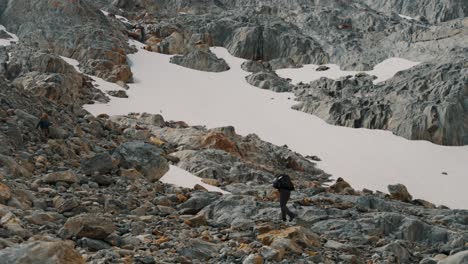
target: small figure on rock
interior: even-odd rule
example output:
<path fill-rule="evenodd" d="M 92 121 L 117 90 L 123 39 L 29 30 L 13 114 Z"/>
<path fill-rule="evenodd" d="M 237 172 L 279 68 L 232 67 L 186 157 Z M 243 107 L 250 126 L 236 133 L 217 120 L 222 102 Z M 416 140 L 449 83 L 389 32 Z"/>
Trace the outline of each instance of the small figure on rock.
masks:
<path fill-rule="evenodd" d="M 43 139 L 47 140 L 49 137 L 49 128 L 51 125 L 51 121 L 50 123 L 48 115 L 47 113 L 43 113 L 40 119 L 40 120 L 36 126 L 36 129 L 39 128 L 41 129 L 41 132 Z"/>
<path fill-rule="evenodd" d="M 278 190 L 280 194 L 280 203 L 282 220 L 286 222 L 286 214 L 290 217 L 289 221 L 292 221 L 296 216 L 296 214 L 295 214 L 288 209 L 287 204 L 288 201 L 290 197 L 291 192 L 295 189 L 293 184 L 289 176 L 285 174 L 279 174 L 275 179 L 273 183 L 273 187 L 277 189 L 279 189 Z"/>

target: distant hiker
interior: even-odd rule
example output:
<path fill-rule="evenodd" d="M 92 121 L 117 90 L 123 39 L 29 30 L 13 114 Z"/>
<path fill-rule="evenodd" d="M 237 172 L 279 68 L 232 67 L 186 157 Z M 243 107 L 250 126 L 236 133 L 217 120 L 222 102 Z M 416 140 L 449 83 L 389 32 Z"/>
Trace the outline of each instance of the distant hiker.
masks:
<path fill-rule="evenodd" d="M 49 128 L 51 125 L 50 121 L 49 120 L 48 114 L 44 113 L 43 113 L 40 119 L 40 120 L 36 126 L 36 130 L 38 128 L 40 128 L 42 133 L 42 137 L 46 139 L 46 141 L 49 137 Z"/>
<path fill-rule="evenodd" d="M 273 183 L 273 187 L 277 189 L 279 189 L 278 190 L 280 194 L 280 198 L 281 216 L 283 221 L 286 221 L 286 214 L 290 217 L 288 221 L 291 221 L 297 216 L 289 210 L 287 206 L 287 203 L 290 197 L 291 192 L 295 189 L 293 184 L 289 176 L 285 174 L 281 174 L 276 177 L 276 178 Z"/>

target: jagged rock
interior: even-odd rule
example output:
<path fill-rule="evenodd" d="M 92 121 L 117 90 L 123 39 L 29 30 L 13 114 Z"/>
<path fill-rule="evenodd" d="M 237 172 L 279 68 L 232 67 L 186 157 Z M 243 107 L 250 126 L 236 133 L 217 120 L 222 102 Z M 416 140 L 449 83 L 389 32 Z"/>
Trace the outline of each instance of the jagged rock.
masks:
<path fill-rule="evenodd" d="M 58 182 L 72 183 L 76 183 L 80 181 L 78 177 L 73 171 L 69 170 L 67 171 L 55 172 L 47 174 L 42 177 L 42 181 L 45 183 L 54 184 Z"/>
<path fill-rule="evenodd" d="M 112 91 L 107 91 L 108 94 L 114 97 L 121 98 L 128 98 L 128 96 L 126 92 L 127 91 L 121 90 L 110 90 Z"/>
<path fill-rule="evenodd" d="M 468 14 L 468 5 L 462 1 L 456 1 L 438 0 L 431 4 L 434 5 L 426 5 L 419 2 L 413 2 L 409 0 L 400 0 L 380 1 L 364 0 L 365 3 L 369 5 L 373 9 L 389 13 L 392 12 L 412 17 L 423 16 L 429 19 L 430 22 L 441 22 L 460 17 L 466 17 Z M 437 5 L 437 9 L 433 7 Z"/>
<path fill-rule="evenodd" d="M 66 197 L 58 196 L 53 199 L 54 208 L 55 207 L 59 213 L 62 213 L 70 211 L 79 206 L 79 200 L 74 197 Z"/>
<path fill-rule="evenodd" d="M 16 216 L 13 213 L 9 212 L 1 217 L 0 221 L 0 225 L 7 230 L 11 232 L 12 235 L 14 235 L 18 236 L 22 238 L 27 238 L 31 236 L 32 235 L 30 231 L 24 228 L 23 225 L 22 221 Z"/>
<path fill-rule="evenodd" d="M 8 174 L 12 175 L 16 177 L 21 177 L 28 178 L 31 176 L 31 172 L 29 171 L 25 168 L 17 163 L 13 158 L 3 155 L 0 154 L 0 171 L 4 171 L 7 175 Z"/>
<path fill-rule="evenodd" d="M 86 237 L 88 238 L 101 240 L 107 238 L 116 228 L 114 224 L 107 219 L 103 217 L 95 215 L 89 214 L 83 214 L 70 218 L 69 218 L 62 228 L 59 233 L 62 238 L 67 239 L 75 236 L 79 238 Z"/>
<path fill-rule="evenodd" d="M 221 247 L 220 245 L 201 240 L 202 239 L 190 239 L 187 244 L 189 246 L 179 249 L 179 253 L 182 255 L 187 257 L 191 259 L 207 260 L 219 254 Z"/>
<path fill-rule="evenodd" d="M 388 185 L 388 190 L 393 199 L 399 200 L 405 202 L 410 202 L 412 201 L 412 197 L 409 193 L 407 189 L 404 185 L 400 184 L 395 184 L 397 185 Z"/>
<path fill-rule="evenodd" d="M 113 163 L 112 158 L 107 152 L 102 152 L 104 153 L 99 153 L 87 159 L 82 160 L 81 163 L 81 171 L 85 174 L 89 175 L 93 175 L 94 173 L 105 174 L 111 172 L 115 167 Z"/>
<path fill-rule="evenodd" d="M 166 160 L 160 155 L 164 152 L 161 149 L 153 145 L 147 143 L 136 141 L 128 142 L 121 145 L 114 151 L 113 156 L 118 162 L 120 167 L 129 168 L 134 168 L 141 172 L 147 179 L 153 182 L 158 180 L 169 170 L 169 166 Z"/>
<path fill-rule="evenodd" d="M 172 34 L 161 41 L 158 46 L 158 52 L 166 54 L 183 54 L 187 51 L 187 47 L 185 45 L 184 37 L 181 33 L 177 32 L 173 32 Z"/>
<path fill-rule="evenodd" d="M 125 50 L 129 50 L 126 40 L 121 27 L 113 25 L 105 16 L 86 1 L 80 1 L 74 2 L 62 1 L 52 4 L 39 0 L 16 0 L 9 3 L 8 8 L 4 9 L 0 18 L 0 23 L 6 26 L 11 32 L 16 33 L 23 42 L 34 45 L 45 50 L 49 49 L 63 56 L 76 59 L 85 64 L 85 72 L 110 80 L 117 80 L 128 81 L 118 76 L 121 71 L 117 70 L 120 66 L 129 69 L 126 63 L 126 54 Z M 24 10 L 29 10 L 26 16 Z M 79 23 L 81 27 L 75 27 Z"/>
<path fill-rule="evenodd" d="M 77 243 L 81 246 L 79 247 L 87 248 L 92 251 L 97 251 L 101 250 L 108 249 L 111 247 L 110 245 L 102 241 L 88 238 L 84 237 L 84 238 L 79 239 Z"/>
<path fill-rule="evenodd" d="M 0 264 L 7 264 L 13 263 L 22 264 L 59 264 L 63 263 L 78 264 L 84 264 L 85 262 L 81 255 L 74 249 L 73 244 L 66 241 L 34 241 L 7 248 L 0 251 Z"/>
<path fill-rule="evenodd" d="M 181 213 L 182 214 L 196 214 L 205 207 L 207 206 L 219 198 L 222 195 L 216 194 L 218 193 L 206 192 L 198 192 L 194 194 L 188 199 L 188 200 L 182 203 L 177 206 Z"/>
<path fill-rule="evenodd" d="M 317 67 L 316 71 L 325 71 L 331 68 L 327 67 L 329 66 L 322 65 L 318 67 Z"/>
<path fill-rule="evenodd" d="M 210 51 L 204 51 L 199 49 L 195 49 L 197 50 L 192 51 L 185 55 L 181 56 L 175 56 L 170 59 L 170 62 L 181 66 L 197 70 L 211 72 L 221 72 L 229 70 L 230 68 L 226 62 L 222 59 L 217 58 L 215 54 Z"/>
<path fill-rule="evenodd" d="M 259 72 L 271 72 L 272 70 L 271 66 L 268 62 L 258 61 L 252 61 L 251 60 L 244 62 L 241 66 L 241 67 L 244 71 L 256 73 Z"/>
<path fill-rule="evenodd" d="M 271 90 L 277 92 L 291 92 L 294 86 L 284 79 L 279 77 L 276 73 L 272 72 L 257 72 L 246 77 L 247 82 L 254 86 L 264 89 Z"/>
<path fill-rule="evenodd" d="M 410 261 L 410 253 L 405 247 L 401 245 L 397 242 L 392 242 L 392 243 L 376 249 L 376 251 L 381 252 L 391 252 L 396 258 L 399 263 L 409 263 Z"/>
<path fill-rule="evenodd" d="M 294 109 L 317 115 L 329 123 L 339 125 L 357 128 L 384 129 L 390 130 L 397 135 L 416 140 L 428 140 L 438 144 L 447 145 L 464 145 L 468 144 L 467 132 L 464 123 L 468 113 L 463 103 L 466 99 L 465 87 L 461 84 L 466 82 L 466 68 L 462 65 L 466 64 L 466 59 L 455 59 L 450 62 L 434 62 L 421 64 L 405 71 L 400 72 L 391 79 L 381 84 L 373 84 L 373 77 L 350 78 L 346 77 L 335 80 L 323 78 L 306 85 L 299 85 L 293 91 L 301 103 L 294 105 Z"/>

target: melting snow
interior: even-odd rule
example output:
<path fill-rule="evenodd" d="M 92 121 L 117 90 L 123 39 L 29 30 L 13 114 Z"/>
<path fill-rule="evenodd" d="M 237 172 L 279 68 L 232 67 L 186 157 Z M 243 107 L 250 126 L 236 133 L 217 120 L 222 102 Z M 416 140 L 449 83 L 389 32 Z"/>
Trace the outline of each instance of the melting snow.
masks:
<path fill-rule="evenodd" d="M 359 71 L 342 71 L 338 65 L 332 64 L 326 64 L 330 69 L 323 71 L 315 71 L 320 65 L 306 65 L 300 68 L 291 68 L 281 69 L 276 71 L 278 75 L 284 78 L 291 78 L 293 83 L 298 84 L 296 83 L 302 82 L 307 83 L 318 79 L 322 77 L 326 77 L 332 79 L 337 79 L 343 76 L 359 74 Z M 400 58 L 390 58 L 375 66 L 373 70 L 364 72 L 370 75 L 374 75 L 378 77 L 373 83 L 379 83 L 391 78 L 399 71 L 405 70 L 419 64 L 419 62 L 414 62 Z"/>
<path fill-rule="evenodd" d="M 355 188 L 367 188 L 385 191 L 388 184 L 402 183 L 406 185 L 414 197 L 457 208 L 468 208 L 468 196 L 465 191 L 468 184 L 468 146 L 460 147 L 448 147 L 436 145 L 425 141 L 410 141 L 394 135 L 388 131 L 349 128 L 329 125 L 318 117 L 290 109 L 294 102 L 292 93 L 276 93 L 251 86 L 245 80 L 245 76 L 250 75 L 239 68 L 244 60 L 232 56 L 223 48 L 214 48 L 213 52 L 226 60 L 231 67 L 230 71 L 219 73 L 212 73 L 193 70 L 169 63 L 170 56 L 141 50 L 135 54 L 129 55 L 135 82 L 128 91 L 129 99 L 113 98 L 109 104 L 86 105 L 86 109 L 95 114 L 106 113 L 113 115 L 139 112 L 162 113 L 166 119 L 183 120 L 195 125 L 202 124 L 210 128 L 222 126 L 233 125 L 240 134 L 256 133 L 263 139 L 278 145 L 286 144 L 293 150 L 306 155 L 318 155 L 322 160 L 318 166 L 336 177 L 342 177 L 349 181 Z M 374 73 L 383 81 L 399 70 L 410 67 L 416 63 L 396 59 L 398 63 L 392 63 L 395 58 L 375 66 Z M 304 80 L 305 70 L 310 67 L 309 74 L 315 78 L 333 73 L 334 70 L 316 73 L 312 66 L 307 66 L 302 69 L 288 70 L 288 75 L 294 80 Z M 350 73 L 340 71 L 335 78 Z M 101 89 L 105 89 L 101 83 Z"/>
<path fill-rule="evenodd" d="M 2 25 L 0 25 L 0 31 L 5 31 L 10 37 L 11 38 L 4 39 L 0 38 L 0 46 L 8 46 L 12 44 L 12 42 L 18 42 L 19 39 L 18 38 L 15 34 L 8 32 L 4 26 Z"/>
<path fill-rule="evenodd" d="M 127 24 L 132 25 L 130 21 L 126 18 L 122 16 L 118 15 L 115 15 L 116 18 L 122 22 Z M 102 10 L 101 11 L 106 17 L 109 16 L 109 12 Z"/>
<path fill-rule="evenodd" d="M 202 182 L 201 178 L 198 177 L 186 171 L 175 166 L 170 165 L 170 170 L 159 180 L 164 183 L 173 184 L 182 187 L 189 188 L 193 188 L 196 184 L 200 185 L 204 187 L 209 191 L 215 192 L 219 192 L 225 194 L 231 194 L 219 188 Z"/>

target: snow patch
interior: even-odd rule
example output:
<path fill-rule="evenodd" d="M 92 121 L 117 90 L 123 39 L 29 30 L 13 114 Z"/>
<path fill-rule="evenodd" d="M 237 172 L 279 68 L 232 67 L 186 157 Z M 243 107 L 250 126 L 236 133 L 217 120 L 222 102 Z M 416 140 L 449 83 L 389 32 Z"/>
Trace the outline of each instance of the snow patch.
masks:
<path fill-rule="evenodd" d="M 116 18 L 122 22 L 127 24 L 132 25 L 132 24 L 128 19 L 124 17 L 119 15 L 115 15 Z M 108 12 L 104 10 L 100 10 L 106 17 L 109 16 L 109 12 Z"/>
<path fill-rule="evenodd" d="M 164 183 L 171 184 L 186 188 L 192 188 L 197 184 L 202 186 L 209 191 L 214 192 L 219 192 L 225 194 L 231 194 L 219 188 L 202 182 L 201 178 L 194 175 L 180 168 L 171 165 L 169 171 L 159 180 Z"/>
<path fill-rule="evenodd" d="M 98 88 L 105 93 L 107 92 L 105 91 L 111 91 L 124 90 L 122 87 L 114 83 L 109 82 L 104 80 L 104 79 L 94 76 L 92 76 L 93 81 L 92 83 Z M 60 56 L 62 59 L 75 68 L 75 70 L 81 73 L 83 73 L 82 72 L 79 67 L 79 63 L 77 60 L 62 56 Z M 124 99 L 122 98 L 114 98 L 117 99 Z"/>
<path fill-rule="evenodd" d="M 399 15 L 400 17 L 408 20 L 416 20 L 414 18 L 400 14 Z"/>
<path fill-rule="evenodd" d="M 128 56 L 131 63 L 135 83 L 129 84 L 130 88 L 127 92 L 129 99 L 113 98 L 106 104 L 97 104 L 84 106 L 87 110 L 94 114 L 107 113 L 111 115 L 118 115 L 138 112 L 161 113 L 167 120 L 183 120 L 193 125 L 201 124 L 211 128 L 230 125 L 235 126 L 238 133 L 244 135 L 255 133 L 265 140 L 280 146 L 286 144 L 293 150 L 305 155 L 316 155 L 322 159 L 318 166 L 335 177 L 343 177 L 357 189 L 366 188 L 387 192 L 387 184 L 403 183 L 414 197 L 457 208 L 468 208 L 468 196 L 465 191 L 468 184 L 468 146 L 458 147 L 439 146 L 426 141 L 410 141 L 394 135 L 388 131 L 349 128 L 329 125 L 318 117 L 290 109 L 295 103 L 293 93 L 277 93 L 253 87 L 245 81 L 245 77 L 251 73 L 244 72 L 240 67 L 244 60 L 231 56 L 225 48 L 214 48 L 213 52 L 219 57 L 225 59 L 232 70 L 219 73 L 201 72 L 182 67 L 169 62 L 171 56 L 141 50 Z M 389 79 L 391 72 L 398 72 L 398 64 L 382 64 L 383 71 L 375 72 L 380 80 Z M 292 69 L 289 76 L 296 81 L 304 78 L 294 75 Z M 326 71 L 317 74 L 316 78 L 327 75 Z M 298 75 L 302 69 L 296 69 Z M 131 42 L 141 46 L 139 42 Z M 389 67 L 396 67 L 390 71 Z"/>
<path fill-rule="evenodd" d="M 295 85 L 301 82 L 306 83 L 325 77 L 331 79 L 337 79 L 344 76 L 353 75 L 361 72 L 357 71 L 342 71 L 338 65 L 334 64 L 325 64 L 330 68 L 325 71 L 315 71 L 320 66 L 311 64 L 309 65 L 305 65 L 300 68 L 290 68 L 280 69 L 276 71 L 279 76 L 285 78 L 290 78 Z M 377 78 L 373 83 L 377 83 L 385 81 L 393 77 L 397 72 L 411 68 L 419 64 L 419 62 L 415 62 L 400 58 L 390 58 L 375 66 L 373 70 L 369 71 L 363 71 L 364 73 L 377 76 Z"/>
<path fill-rule="evenodd" d="M 15 34 L 8 32 L 4 26 L 2 25 L 0 25 L 0 31 L 4 31 L 11 37 L 4 39 L 0 38 L 0 46 L 9 46 L 13 43 L 15 43 L 19 41 L 19 39 Z"/>

